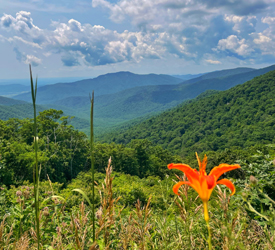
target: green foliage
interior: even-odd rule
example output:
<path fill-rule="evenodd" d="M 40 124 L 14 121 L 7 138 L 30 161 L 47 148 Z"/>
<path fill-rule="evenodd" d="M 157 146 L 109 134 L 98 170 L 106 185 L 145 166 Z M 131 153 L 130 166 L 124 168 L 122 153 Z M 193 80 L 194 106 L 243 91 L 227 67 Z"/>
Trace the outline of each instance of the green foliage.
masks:
<path fill-rule="evenodd" d="M 37 118 L 38 125 L 37 130 L 37 134 L 39 138 L 38 145 L 38 160 L 41 165 L 41 178 L 46 180 L 48 175 L 54 181 L 64 182 L 65 183 L 87 167 L 88 142 L 84 133 L 74 130 L 72 126 L 67 125 L 69 117 L 61 117 L 63 112 L 51 109 L 40 112 L 40 114 Z M 26 180 L 32 181 L 32 173 L 31 169 L 34 163 L 34 159 L 33 144 L 34 140 L 33 133 L 33 125 L 31 119 L 10 119 L 6 121 L 0 121 L 0 152 L 2 165 L 5 170 L 1 177 L 1 182 L 7 185 L 14 184 L 19 184 Z"/>
<path fill-rule="evenodd" d="M 155 145 L 159 145 L 171 151 L 185 156 L 191 152 L 214 151 L 221 150 L 235 146 L 240 148 L 254 145 L 255 143 L 262 144 L 274 143 L 275 133 L 274 125 L 275 121 L 274 115 L 275 111 L 274 107 L 275 101 L 273 94 L 275 90 L 274 82 L 275 76 L 275 70 L 262 76 L 256 78 L 242 85 L 239 85 L 229 90 L 215 94 L 209 97 L 191 101 L 176 108 L 151 118 L 120 133 L 117 132 L 104 137 L 106 141 L 127 144 L 133 139 L 147 139 Z"/>

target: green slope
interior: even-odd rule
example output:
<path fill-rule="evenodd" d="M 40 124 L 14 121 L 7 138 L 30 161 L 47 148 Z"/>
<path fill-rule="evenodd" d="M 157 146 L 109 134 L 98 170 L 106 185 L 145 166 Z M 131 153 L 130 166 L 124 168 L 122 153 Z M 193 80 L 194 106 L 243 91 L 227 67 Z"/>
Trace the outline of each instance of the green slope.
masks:
<path fill-rule="evenodd" d="M 33 108 L 32 104 L 22 101 L 0 96 L 0 120 L 7 120 L 10 118 L 16 118 L 20 119 L 29 118 L 33 118 Z M 37 105 L 37 114 L 42 111 L 48 109 L 52 108 L 54 109 L 61 110 L 64 112 L 64 116 L 76 116 L 70 122 L 70 124 L 75 127 L 74 128 L 82 131 L 88 133 L 90 124 L 89 117 L 90 116 L 85 116 L 80 114 L 76 112 L 72 109 L 64 107 L 49 105 Z M 100 125 L 102 124 L 97 124 L 95 127 L 95 131 L 98 133 L 102 131 Z"/>
<path fill-rule="evenodd" d="M 27 102 L 22 101 L 13 99 L 11 98 L 0 96 L 0 105 L 9 106 L 19 104 L 27 104 Z"/>
<path fill-rule="evenodd" d="M 3 120 L 7 120 L 10 118 L 19 118 L 17 119 L 32 118 L 33 116 L 33 108 L 32 104 L 26 103 L 24 104 L 18 104 L 10 106 L 0 105 L 0 119 Z M 37 113 L 46 109 L 48 108 L 38 105 L 37 108 Z"/>
<path fill-rule="evenodd" d="M 184 104 L 162 114 L 151 118 L 125 131 L 116 131 L 116 133 L 105 135 L 104 140 L 109 142 L 113 141 L 119 143 L 127 143 L 134 139 L 141 139 L 146 138 L 150 140 L 154 143 L 177 153 L 184 155 L 190 152 L 212 150 L 216 151 L 235 146 L 246 147 L 260 143 L 264 144 L 275 142 L 275 100 L 274 96 L 275 90 L 275 71 L 273 71 L 226 91 L 221 92 L 199 100 L 188 101 L 188 104 Z"/>

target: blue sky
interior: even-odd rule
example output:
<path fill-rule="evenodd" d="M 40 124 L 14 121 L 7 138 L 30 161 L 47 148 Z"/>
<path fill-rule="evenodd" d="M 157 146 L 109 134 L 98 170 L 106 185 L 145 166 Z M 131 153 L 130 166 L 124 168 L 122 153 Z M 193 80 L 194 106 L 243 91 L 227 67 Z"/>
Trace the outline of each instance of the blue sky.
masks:
<path fill-rule="evenodd" d="M 0 0 L 0 79 L 28 78 L 28 63 L 32 64 L 34 73 L 43 78 L 48 77 L 94 77 L 105 73 L 121 71 L 130 71 L 135 73 L 192 74 L 236 67 L 249 67 L 258 68 L 267 66 L 275 63 L 275 0 L 122 0 L 118 1 L 112 0 L 73 1 L 69 0 L 30 0 L 14 1 Z"/>

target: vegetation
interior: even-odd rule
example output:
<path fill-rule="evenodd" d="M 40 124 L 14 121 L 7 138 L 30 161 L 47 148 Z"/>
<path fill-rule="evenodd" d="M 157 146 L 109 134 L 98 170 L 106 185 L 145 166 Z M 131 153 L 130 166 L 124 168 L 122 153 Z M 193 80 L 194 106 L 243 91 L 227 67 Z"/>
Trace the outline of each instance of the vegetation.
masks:
<path fill-rule="evenodd" d="M 37 134 L 39 138 L 38 145 L 39 152 L 38 155 L 39 161 L 42 165 L 41 170 L 41 178 L 47 180 L 49 176 L 52 181 L 56 182 L 65 183 L 75 177 L 81 171 L 88 170 L 90 165 L 89 147 L 89 143 L 85 134 L 74 129 L 68 124 L 70 117 L 62 116 L 62 111 L 58 111 L 52 109 L 41 112 L 37 117 Z M 150 142 L 146 140 L 134 140 L 126 146 L 115 144 L 95 143 L 94 148 L 96 152 L 95 159 L 95 168 L 101 172 L 105 172 L 106 163 L 111 155 L 113 158 L 113 166 L 114 170 L 143 177 L 151 175 L 158 175 L 163 177 L 167 171 L 166 166 L 170 161 L 180 161 L 180 158 L 163 149 L 159 146 L 152 146 Z M 18 184 L 22 184 L 24 180 L 32 181 L 32 174 L 31 167 L 34 161 L 33 146 L 33 128 L 32 119 L 25 119 L 21 120 L 12 118 L 7 121 L 0 121 L 0 149 L 1 161 L 3 165 L 0 180 L 4 185 Z"/>
<path fill-rule="evenodd" d="M 274 79 L 275 81 L 275 70 L 243 84 L 226 91 L 215 94 L 199 100 L 192 100 L 173 109 L 151 118 L 126 130 L 106 135 L 102 138 L 107 142 L 113 142 L 127 144 L 133 139 L 147 139 L 153 143 L 171 151 L 185 156 L 190 153 L 196 151 L 200 152 L 210 150 L 215 151 L 233 147 L 248 147 L 257 144 L 263 144 L 274 143 L 275 133 L 274 125 L 275 125 L 274 109 L 275 101 L 273 94 L 275 90 Z"/>
<path fill-rule="evenodd" d="M 254 145 L 248 143 L 245 149 L 236 147 L 233 137 L 228 137 L 227 143 L 230 147 L 225 148 L 221 142 L 219 150 L 204 152 L 210 148 L 201 148 L 200 158 L 206 152 L 208 156 L 207 174 L 212 167 L 224 162 L 242 166 L 225 175 L 236 187 L 236 194 L 231 197 L 225 188 L 217 186 L 214 190 L 208 203 L 210 221 L 206 215 L 207 226 L 204 222 L 203 208 L 196 192 L 187 185 L 181 185 L 178 197 L 173 194 L 172 187 L 177 182 L 187 181 L 186 176 L 179 171 L 169 171 L 166 164 L 184 162 L 196 169 L 197 165 L 194 152 L 183 158 L 151 142 L 147 138 L 132 139 L 127 145 L 111 143 L 93 143 L 93 137 L 89 141 L 84 133 L 76 130 L 69 124 L 70 117 L 63 116 L 62 110 L 49 109 L 41 112 L 32 119 L 22 119 L 14 118 L 6 121 L 0 120 L 0 249 L 45 249 L 49 250 L 90 249 L 149 249 L 263 249 L 269 250 L 275 248 L 275 182 L 274 178 L 275 170 L 275 144 L 263 137 L 251 136 L 254 141 Z M 215 111 L 208 107 L 204 107 L 213 116 L 220 113 L 228 100 L 233 104 L 233 112 L 237 107 L 234 102 L 247 108 L 256 104 L 259 110 L 259 120 L 257 113 L 252 119 L 238 108 L 238 113 L 244 125 L 264 124 L 265 131 L 269 131 L 264 119 L 267 115 L 272 121 L 272 99 L 268 93 L 274 91 L 271 83 L 275 73 L 271 73 L 247 83 L 243 87 L 237 86 L 232 92 L 216 93 L 207 93 L 196 100 L 184 105 L 185 110 L 196 111 L 204 104 L 214 105 Z M 199 112 L 201 120 L 193 123 L 193 130 L 197 129 L 196 124 L 202 125 L 209 117 Z M 34 100 L 36 91 L 32 87 Z M 195 141 L 189 148 L 197 146 Z M 213 125 L 213 131 L 218 129 Z M 90 133 L 93 136 L 93 126 Z M 195 180 L 200 176 L 194 175 Z M 187 118 L 192 118 L 191 113 Z"/>
<path fill-rule="evenodd" d="M 193 189 L 183 186 L 180 191 L 181 195 L 177 197 L 172 192 L 175 177 L 169 176 L 162 178 L 152 176 L 141 179 L 136 176 L 128 175 L 112 171 L 110 161 L 105 173 L 95 173 L 96 195 L 94 201 L 96 208 L 96 241 L 101 249 L 207 249 L 207 228 L 204 224 L 202 203 L 197 199 L 197 195 Z M 271 177 L 274 173 L 274 166 L 272 160 L 275 155 L 273 147 L 265 147 L 272 155 L 258 153 L 252 157 L 253 161 L 247 164 L 245 160 L 238 162 L 247 174 L 246 178 L 233 180 L 237 189 L 236 193 L 231 199 L 224 189 L 216 188 L 209 201 L 210 220 L 209 224 L 212 232 L 212 249 L 271 249 L 275 248 L 274 239 L 274 202 L 267 192 L 272 190 L 274 196 L 274 181 Z M 82 188 L 92 202 L 91 181 L 92 175 L 91 171 L 82 172 L 64 189 L 61 184 L 45 181 L 40 184 L 40 201 L 41 249 L 97 249 L 91 242 L 92 234 L 92 219 L 90 215 L 91 209 L 81 195 L 71 190 Z M 36 249 L 37 239 L 33 230 L 34 216 L 32 207 L 33 201 L 33 189 L 30 183 L 26 182 L 21 186 L 12 186 L 8 188 L 2 185 L 1 191 L 1 213 L 2 223 L 0 227 L 2 236 L 0 242 L 5 249 Z M 252 150 L 247 154 L 254 154 Z"/>

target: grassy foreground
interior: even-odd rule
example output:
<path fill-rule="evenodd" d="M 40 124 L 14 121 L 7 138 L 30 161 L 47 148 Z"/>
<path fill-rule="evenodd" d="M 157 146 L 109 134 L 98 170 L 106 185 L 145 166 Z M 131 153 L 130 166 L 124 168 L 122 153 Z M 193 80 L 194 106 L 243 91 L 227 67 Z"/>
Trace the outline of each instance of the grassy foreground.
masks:
<path fill-rule="evenodd" d="M 35 106 L 36 90 L 31 77 L 34 114 L 34 159 L 30 165 L 25 167 L 25 171 L 33 169 L 33 184 L 26 180 L 23 185 L 10 186 L 0 185 L 0 249 L 43 249 L 47 250 L 92 249 L 199 249 L 275 249 L 275 188 L 274 145 L 262 146 L 267 150 L 240 159 L 236 162 L 243 168 L 233 171 L 229 176 L 236 188 L 236 194 L 232 197 L 225 188 L 216 186 L 208 203 L 209 219 L 205 225 L 204 208 L 198 195 L 189 185 L 182 185 L 179 189 L 179 196 L 175 195 L 172 190 L 173 185 L 179 181 L 186 181 L 188 177 L 179 172 L 175 175 L 162 175 L 166 171 L 161 171 L 162 177 L 145 175 L 136 176 L 113 171 L 111 157 L 107 163 L 105 173 L 95 172 L 93 167 L 95 150 L 92 136 L 90 141 L 92 170 L 80 172 L 64 189 L 61 183 L 51 181 L 46 171 L 47 180 L 40 182 L 41 164 L 37 155 L 38 151 L 37 125 Z M 0 154 L 0 169 L 7 171 L 4 167 L 7 158 Z M 224 152 L 229 158 L 233 156 L 232 151 Z M 19 158 L 20 162 L 25 157 L 23 153 Z M 11 146 L 5 141 L 6 148 Z M 91 121 L 91 135 L 93 126 Z M 91 108 L 91 119 L 93 113 Z"/>
<path fill-rule="evenodd" d="M 96 173 L 95 178 L 97 194 L 95 200 L 96 210 L 95 221 L 96 243 L 92 244 L 93 231 L 91 211 L 91 207 L 83 201 L 82 196 L 72 192 L 73 188 L 82 187 L 87 191 L 91 173 L 84 174 L 70 184 L 67 188 L 60 191 L 60 184 L 49 181 L 42 182 L 40 186 L 40 206 L 39 221 L 41 238 L 40 249 L 208 249 L 207 241 L 208 233 L 204 220 L 202 204 L 193 190 L 187 186 L 182 186 L 180 190 L 180 196 L 175 196 L 172 192 L 171 188 L 175 182 L 168 175 L 164 180 L 131 178 L 127 175 L 112 173 L 111 161 L 110 159 L 105 175 Z M 274 249 L 275 245 L 274 236 L 274 201 L 267 195 L 263 191 L 265 180 L 258 180 L 252 175 L 249 180 L 240 180 L 235 182 L 237 193 L 231 198 L 225 189 L 216 188 L 209 202 L 210 224 L 212 235 L 212 249 Z M 0 242 L 1 249 L 37 249 L 37 236 L 35 228 L 34 186 L 27 183 L 21 187 L 1 188 L 1 209 Z M 129 179 L 134 186 L 142 186 L 143 195 L 139 195 L 142 201 L 134 201 L 135 193 L 128 194 L 124 189 L 123 184 Z M 262 159 L 262 169 L 270 169 L 274 168 L 273 162 Z M 261 172 L 261 166 L 257 163 L 253 163 L 250 171 L 257 167 Z"/>

